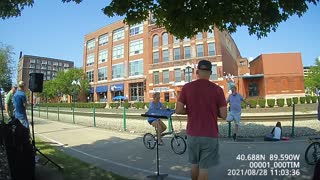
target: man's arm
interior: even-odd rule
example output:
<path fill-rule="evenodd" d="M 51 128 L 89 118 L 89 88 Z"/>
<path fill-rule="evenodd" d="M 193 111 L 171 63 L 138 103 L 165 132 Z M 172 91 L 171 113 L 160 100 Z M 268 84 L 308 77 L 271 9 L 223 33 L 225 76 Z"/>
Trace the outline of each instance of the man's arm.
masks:
<path fill-rule="evenodd" d="M 186 108 L 183 106 L 186 106 L 182 103 L 178 101 L 177 100 L 175 113 L 180 114 L 186 115 L 184 114 L 186 114 Z"/>
<path fill-rule="evenodd" d="M 226 119 L 227 115 L 227 106 L 224 106 L 219 108 L 218 117 L 223 118 L 221 119 Z"/>

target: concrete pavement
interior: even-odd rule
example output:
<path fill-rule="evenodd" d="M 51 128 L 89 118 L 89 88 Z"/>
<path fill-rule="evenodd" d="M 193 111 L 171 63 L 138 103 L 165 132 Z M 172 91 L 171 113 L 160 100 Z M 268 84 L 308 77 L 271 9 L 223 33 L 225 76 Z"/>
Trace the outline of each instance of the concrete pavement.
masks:
<path fill-rule="evenodd" d="M 143 134 L 121 132 L 114 130 L 108 130 L 46 120 L 35 117 L 35 132 L 37 136 L 48 142 L 53 142 L 70 155 L 109 171 L 113 171 L 114 173 L 134 179 L 145 179 L 147 175 L 156 173 L 156 151 L 146 149 L 142 142 L 142 138 Z M 253 138 L 240 139 L 240 142 L 235 142 L 225 138 L 220 140 L 220 160 L 218 165 L 210 169 L 210 179 L 242 180 L 259 179 L 273 180 L 280 179 L 311 179 L 313 172 L 313 167 L 306 164 L 304 158 L 304 152 L 308 144 L 305 137 L 301 137 L 292 139 L 288 141 L 274 142 L 265 142 L 261 139 Z M 187 154 L 177 155 L 172 152 L 169 142 L 170 137 L 165 138 L 165 146 L 161 146 L 159 151 L 160 155 L 160 173 L 170 174 L 167 179 L 189 179 L 190 169 L 190 165 L 187 161 Z M 282 161 L 273 161 L 269 156 L 283 158 Z M 297 173 L 300 175 L 294 176 L 287 176 L 288 173 Z M 272 170 L 275 165 L 279 167 Z"/>

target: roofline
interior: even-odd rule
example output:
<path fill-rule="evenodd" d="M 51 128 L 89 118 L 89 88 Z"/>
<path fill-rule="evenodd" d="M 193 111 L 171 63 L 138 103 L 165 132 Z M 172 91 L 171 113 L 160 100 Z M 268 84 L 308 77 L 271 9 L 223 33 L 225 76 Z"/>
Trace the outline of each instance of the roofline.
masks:
<path fill-rule="evenodd" d="M 39 56 L 29 55 L 23 55 L 21 58 L 29 57 L 38 58 L 48 59 L 53 60 L 62 61 L 69 62 L 74 64 L 74 61 L 61 59 L 54 58 L 48 57 Z"/>

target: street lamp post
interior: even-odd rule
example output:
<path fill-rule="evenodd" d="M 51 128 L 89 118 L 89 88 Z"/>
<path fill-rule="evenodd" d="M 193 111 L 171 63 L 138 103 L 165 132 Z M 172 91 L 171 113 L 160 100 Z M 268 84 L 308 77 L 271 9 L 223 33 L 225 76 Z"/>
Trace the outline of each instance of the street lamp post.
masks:
<path fill-rule="evenodd" d="M 73 93 L 72 97 L 73 103 L 73 111 L 75 107 L 76 98 L 75 100 L 77 93 L 77 86 L 80 86 L 80 81 L 78 80 L 73 80 L 71 84 L 72 84 L 73 88 Z"/>

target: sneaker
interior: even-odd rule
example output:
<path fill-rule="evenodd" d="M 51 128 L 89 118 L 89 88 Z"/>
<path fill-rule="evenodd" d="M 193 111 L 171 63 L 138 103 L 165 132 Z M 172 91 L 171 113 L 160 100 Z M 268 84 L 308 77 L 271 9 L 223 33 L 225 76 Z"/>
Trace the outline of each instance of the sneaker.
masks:
<path fill-rule="evenodd" d="M 235 142 L 237 137 L 236 134 L 233 134 L 233 139 Z"/>
<path fill-rule="evenodd" d="M 165 145 L 163 141 L 162 141 L 157 144 L 160 146 L 164 146 Z"/>

